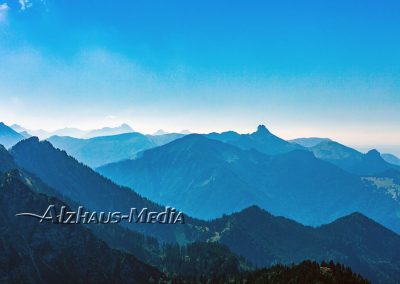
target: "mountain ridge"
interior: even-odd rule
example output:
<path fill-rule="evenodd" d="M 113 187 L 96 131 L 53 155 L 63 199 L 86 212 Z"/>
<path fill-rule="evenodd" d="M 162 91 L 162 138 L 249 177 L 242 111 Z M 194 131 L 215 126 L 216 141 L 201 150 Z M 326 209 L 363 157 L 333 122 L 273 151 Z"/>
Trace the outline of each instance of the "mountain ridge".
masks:
<path fill-rule="evenodd" d="M 266 127 L 267 126 L 260 124 L 255 132 L 248 134 L 239 134 L 233 131 L 218 133 L 214 132 L 209 134 L 204 134 L 208 138 L 213 139 L 227 143 L 238 147 L 242 149 L 247 150 L 254 149 L 266 154 L 271 155 L 280 154 L 303 148 L 302 146 L 294 144 L 280 138 L 269 131 Z"/>
<path fill-rule="evenodd" d="M 400 209 L 398 203 L 372 185 L 363 181 L 360 177 L 349 173 L 333 164 L 315 158 L 312 152 L 301 150 L 295 150 L 284 154 L 269 156 L 254 150 L 242 150 L 235 146 L 202 136 L 192 134 L 162 146 L 147 150 L 139 157 L 133 160 L 126 160 L 97 168 L 98 172 L 118 183 L 131 188 L 152 200 L 171 204 L 200 219 L 212 219 L 223 214 L 229 214 L 255 204 L 267 209 L 275 215 L 283 215 L 308 225 L 316 225 L 328 222 L 354 211 L 360 211 L 399 232 L 397 213 Z M 205 201 L 200 206 L 198 200 Z M 381 211 L 377 208 L 386 208 Z"/>
<path fill-rule="evenodd" d="M 2 122 L 0 122 L 0 144 L 4 146 L 5 148 L 9 148 L 25 138 L 24 136 L 14 130 L 13 129 Z"/>

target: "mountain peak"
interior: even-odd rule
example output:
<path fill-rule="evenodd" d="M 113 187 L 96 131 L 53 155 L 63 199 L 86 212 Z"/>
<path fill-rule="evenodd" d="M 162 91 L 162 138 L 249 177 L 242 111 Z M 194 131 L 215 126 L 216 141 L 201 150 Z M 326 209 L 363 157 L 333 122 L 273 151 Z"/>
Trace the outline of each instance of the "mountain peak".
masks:
<path fill-rule="evenodd" d="M 134 131 L 128 124 L 124 123 L 116 127 L 104 127 L 100 129 L 91 130 L 84 135 L 83 138 L 92 138 L 102 136 L 109 136 L 118 135 L 120 134 L 134 132 Z"/>
<path fill-rule="evenodd" d="M 133 131 L 133 129 L 126 123 L 124 123 L 119 126 L 121 128 L 128 129 Z"/>
<path fill-rule="evenodd" d="M 0 130 L 3 132 L 12 133 L 16 132 L 14 130 L 2 122 L 0 122 Z"/>
<path fill-rule="evenodd" d="M 34 136 L 33 136 L 19 142 L 12 147 L 10 151 L 13 152 L 14 152 L 19 149 L 29 149 L 30 152 L 33 149 L 37 150 L 41 149 L 45 149 L 54 148 L 51 143 L 45 140 L 44 141 L 40 141 L 38 137 Z"/>
<path fill-rule="evenodd" d="M 162 129 L 161 129 L 157 130 L 157 131 L 152 134 L 154 135 L 162 135 L 169 134 L 167 132 Z"/>
<path fill-rule="evenodd" d="M 24 143 L 28 143 L 26 144 L 33 143 L 31 144 L 35 143 L 39 143 L 39 138 L 37 136 L 33 136 L 24 140 Z"/>
<path fill-rule="evenodd" d="M 354 224 L 359 224 L 357 225 L 366 224 L 377 224 L 377 223 L 363 214 L 359 212 L 353 212 L 349 214 L 337 219 L 329 224 L 322 226 L 328 226 L 333 224 L 337 225 L 339 224 L 343 225 L 347 225 L 354 226 Z"/>
<path fill-rule="evenodd" d="M 257 131 L 254 133 L 261 134 L 270 134 L 270 132 L 266 127 L 265 125 L 260 125 L 257 127 Z"/>
<path fill-rule="evenodd" d="M 380 158 L 380 153 L 375 149 L 373 149 L 369 151 L 365 154 L 370 157 L 375 157 Z"/>

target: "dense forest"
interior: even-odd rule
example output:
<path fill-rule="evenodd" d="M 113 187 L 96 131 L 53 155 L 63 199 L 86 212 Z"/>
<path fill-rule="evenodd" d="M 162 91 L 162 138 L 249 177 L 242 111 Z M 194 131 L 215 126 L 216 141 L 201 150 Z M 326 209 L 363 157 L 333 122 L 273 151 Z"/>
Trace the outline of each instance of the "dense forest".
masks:
<path fill-rule="evenodd" d="M 295 265 L 288 266 L 282 265 L 277 265 L 267 268 L 251 271 L 242 272 L 235 275 L 225 274 L 222 273 L 218 274 L 215 273 L 207 275 L 203 275 L 196 277 L 174 278 L 168 282 L 172 283 L 229 283 L 240 284 L 244 283 L 249 284 L 331 284 L 366 284 L 370 282 L 357 274 L 353 273 L 351 269 L 340 264 L 331 262 L 327 263 L 323 262 L 320 264 L 316 262 L 308 261 L 303 261 L 302 263 Z"/>

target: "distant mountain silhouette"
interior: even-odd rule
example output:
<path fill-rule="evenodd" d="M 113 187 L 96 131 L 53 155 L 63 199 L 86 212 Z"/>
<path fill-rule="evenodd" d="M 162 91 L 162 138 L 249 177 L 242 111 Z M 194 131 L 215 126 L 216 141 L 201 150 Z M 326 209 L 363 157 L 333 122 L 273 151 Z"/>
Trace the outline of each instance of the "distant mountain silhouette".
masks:
<path fill-rule="evenodd" d="M 23 212 L 33 212 L 41 214 L 46 210 L 50 203 L 59 207 L 66 204 L 54 198 L 31 191 L 24 183 L 18 171 L 13 171 L 5 174 L 0 177 L 0 234 L 0 282 L 5 283 L 119 283 L 149 283 L 157 280 L 164 276 L 157 269 L 143 263 L 132 255 L 111 249 L 103 242 L 98 240 L 92 233 L 81 225 L 73 225 L 69 226 L 55 225 L 47 222 L 41 223 L 35 218 L 23 217 L 16 217 L 15 214 Z"/>
<path fill-rule="evenodd" d="M 374 150 L 369 151 L 367 154 L 363 154 L 360 152 L 336 142 L 332 141 L 323 141 L 316 145 L 307 149 L 311 150 L 317 158 L 330 162 L 342 168 L 351 173 L 362 175 L 368 175 L 378 173 L 393 168 L 397 167 L 383 160 L 378 151 Z"/>
<path fill-rule="evenodd" d="M 346 146 L 334 141 L 323 141 L 313 146 L 308 149 L 311 150 L 317 158 L 328 161 L 342 168 L 347 169 L 353 165 L 361 161 L 363 154 L 360 152 L 352 148 Z"/>
<path fill-rule="evenodd" d="M 154 133 L 152 134 L 155 135 L 160 135 L 169 134 L 162 129 L 160 129 L 158 130 Z"/>
<path fill-rule="evenodd" d="M 394 165 L 400 166 L 400 159 L 394 155 L 392 154 L 387 153 L 383 153 L 382 155 L 381 153 L 381 157 L 387 162 Z"/>
<path fill-rule="evenodd" d="M 246 150 L 254 149 L 266 154 L 272 155 L 286 153 L 298 149 L 302 149 L 303 147 L 299 145 L 288 142 L 278 137 L 273 134 L 263 125 L 259 125 L 256 132 L 249 134 L 239 134 L 235 132 L 231 131 L 220 133 L 212 133 L 205 135 L 208 138 L 231 144 L 240 148 Z"/>
<path fill-rule="evenodd" d="M 25 131 L 27 131 L 27 129 L 17 124 L 11 124 L 13 125 L 9 126 L 11 128 L 15 131 L 19 133 Z"/>
<path fill-rule="evenodd" d="M 32 129 L 27 129 L 19 125 L 15 124 L 11 126 L 15 131 L 20 132 L 26 132 L 31 136 L 35 136 L 41 139 L 46 139 L 52 136 L 66 136 L 76 138 L 87 138 L 85 139 L 101 136 L 117 135 L 120 134 L 134 132 L 134 130 L 130 126 L 126 124 L 122 124 L 116 127 L 105 127 L 100 129 L 90 130 L 84 130 L 76 128 L 68 127 L 60 129 L 53 131 L 49 131 L 41 129 L 31 130 Z"/>
<path fill-rule="evenodd" d="M 129 125 L 124 123 L 117 127 L 105 127 L 103 128 L 90 131 L 83 136 L 83 138 L 91 138 L 101 136 L 105 136 L 116 135 L 121 134 L 134 132 L 134 131 Z"/>
<path fill-rule="evenodd" d="M 92 167 L 97 167 L 109 163 L 132 158 L 136 156 L 140 152 L 144 150 L 168 143 L 169 142 L 183 136 L 184 135 L 174 133 L 161 135 L 152 136 L 134 132 L 124 134 L 105 136 L 101 136 L 88 139 L 82 139 L 67 137 L 53 136 L 47 139 L 49 141 L 56 147 L 65 151 L 81 162 Z"/>
<path fill-rule="evenodd" d="M 312 147 L 322 142 L 328 141 L 332 141 L 328 138 L 310 137 L 308 138 L 298 138 L 290 140 L 289 141 L 289 142 L 298 144 L 304 147 Z"/>
<path fill-rule="evenodd" d="M 268 210 L 274 214 L 289 217 L 305 224 L 316 225 L 328 222 L 355 211 L 359 211 L 400 232 L 398 213 L 400 209 L 399 204 L 389 196 L 379 191 L 372 184 L 367 184 L 357 176 L 350 174 L 330 163 L 317 159 L 308 151 L 298 150 L 280 155 L 269 156 L 254 150 L 242 150 L 234 146 L 198 135 L 192 134 L 160 147 L 144 151 L 139 158 L 110 164 L 96 170 L 119 184 L 133 188 L 140 194 L 159 203 L 170 204 L 197 218 L 210 219 L 237 211 L 252 205 L 257 205 Z"/>
<path fill-rule="evenodd" d="M 51 132 L 51 135 L 66 136 L 77 137 L 81 137 L 85 136 L 88 132 L 89 131 L 79 129 L 77 128 L 61 128 L 63 129 L 59 129 L 53 132 Z"/>
<path fill-rule="evenodd" d="M 14 124 L 10 127 L 12 128 L 17 132 L 21 133 L 25 138 L 28 138 L 32 136 L 36 136 L 40 138 L 41 139 L 45 139 L 51 136 L 57 135 L 59 136 L 63 136 L 80 137 L 84 136 L 88 131 L 79 129 L 77 128 L 64 128 L 53 131 L 48 131 L 41 129 L 33 130 L 27 129 L 17 124 Z"/>
<path fill-rule="evenodd" d="M 0 144 L 7 148 L 9 148 L 25 138 L 24 136 L 14 130 L 10 127 L 6 125 L 2 122 L 0 122 Z"/>
<path fill-rule="evenodd" d="M 65 151 L 83 163 L 92 167 L 96 167 L 104 164 L 134 157 L 139 151 L 151 148 L 157 145 L 140 133 L 133 132 L 117 135 L 96 137 L 88 139 L 82 139 L 67 137 L 53 136 L 47 139 L 49 141 L 56 147 Z"/>

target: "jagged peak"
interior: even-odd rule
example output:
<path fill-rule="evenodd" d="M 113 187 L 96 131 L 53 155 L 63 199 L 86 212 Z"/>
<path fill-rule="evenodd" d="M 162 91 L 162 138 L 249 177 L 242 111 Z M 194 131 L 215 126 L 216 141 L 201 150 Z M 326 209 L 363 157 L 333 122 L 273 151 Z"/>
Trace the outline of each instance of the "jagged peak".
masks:
<path fill-rule="evenodd" d="M 257 127 L 257 131 L 254 133 L 261 134 L 270 134 L 270 132 L 266 127 L 265 125 L 261 124 Z"/>
<path fill-rule="evenodd" d="M 45 140 L 40 141 L 38 137 L 37 136 L 33 136 L 22 140 L 12 147 L 11 150 L 12 151 L 21 147 L 24 147 L 28 145 L 30 146 L 39 147 L 44 146 L 48 148 L 54 148 L 52 144 L 49 141 Z"/>
<path fill-rule="evenodd" d="M 40 142 L 38 137 L 37 136 L 34 136 L 27 138 L 17 144 L 30 143 L 38 143 Z"/>

